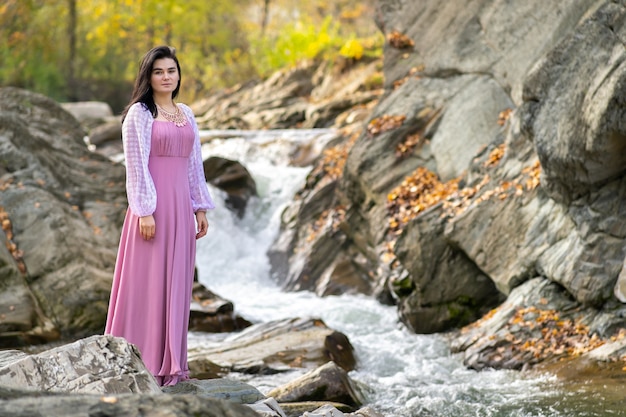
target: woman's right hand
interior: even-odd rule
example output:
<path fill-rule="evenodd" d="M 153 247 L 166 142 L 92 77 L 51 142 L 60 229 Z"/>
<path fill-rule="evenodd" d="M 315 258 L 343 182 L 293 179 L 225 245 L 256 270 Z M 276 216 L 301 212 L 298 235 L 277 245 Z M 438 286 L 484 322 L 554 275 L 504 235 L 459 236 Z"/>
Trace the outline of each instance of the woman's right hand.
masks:
<path fill-rule="evenodd" d="M 139 227 L 141 236 L 146 240 L 150 240 L 154 238 L 155 234 L 155 221 L 153 215 L 147 215 L 149 216 L 139 217 Z"/>

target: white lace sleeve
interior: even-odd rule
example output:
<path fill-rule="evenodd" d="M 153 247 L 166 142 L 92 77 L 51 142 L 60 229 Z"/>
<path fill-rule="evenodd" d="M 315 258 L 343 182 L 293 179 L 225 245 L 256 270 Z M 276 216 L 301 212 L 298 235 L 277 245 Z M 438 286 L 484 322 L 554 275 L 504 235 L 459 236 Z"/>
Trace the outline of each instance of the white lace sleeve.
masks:
<path fill-rule="evenodd" d="M 129 109 L 122 126 L 122 136 L 126 166 L 126 189 L 129 205 L 132 212 L 140 217 L 153 214 L 156 208 L 157 199 L 155 186 L 149 171 L 148 166 L 150 151 L 150 141 L 151 129 L 153 120 L 149 111 L 140 103 L 136 103 Z"/>
<path fill-rule="evenodd" d="M 188 106 L 180 105 L 192 125 L 195 135 L 194 145 L 189 160 L 188 171 L 191 199 L 194 212 L 201 210 L 213 209 L 215 206 L 212 198 L 209 192 L 204 172 L 198 126 L 196 122 L 192 111 Z"/>

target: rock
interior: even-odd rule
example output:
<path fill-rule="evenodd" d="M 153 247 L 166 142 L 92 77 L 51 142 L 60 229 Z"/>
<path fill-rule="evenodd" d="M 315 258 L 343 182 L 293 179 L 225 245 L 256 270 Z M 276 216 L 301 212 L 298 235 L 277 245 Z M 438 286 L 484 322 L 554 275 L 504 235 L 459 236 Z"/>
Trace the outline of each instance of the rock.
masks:
<path fill-rule="evenodd" d="M 190 310 L 190 317 L 189 330 L 192 331 L 216 333 L 221 332 L 231 332 L 238 331 L 250 326 L 252 323 L 234 313 L 234 307 L 232 302 L 222 299 L 198 282 L 194 282 Z"/>
<path fill-rule="evenodd" d="M 364 407 L 360 409 L 353 413 L 348 414 L 349 417 L 384 417 L 382 414 L 376 411 L 370 407 Z"/>
<path fill-rule="evenodd" d="M 335 119 L 343 112 L 375 101 L 382 94 L 381 90 L 367 90 L 363 88 L 370 76 L 377 71 L 378 62 L 364 62 L 349 71 L 341 72 L 323 63 L 310 62 L 300 64 L 296 67 L 277 72 L 266 80 L 249 82 L 218 93 L 213 96 L 193 104 L 192 108 L 201 129 L 277 129 L 301 127 L 306 128 L 332 127 L 335 123 Z"/>
<path fill-rule="evenodd" d="M 122 416 L 133 417 L 149 416 L 160 417 L 194 417 L 198 416 L 215 417 L 259 417 L 257 413 L 245 405 L 237 404 L 228 401 L 189 395 L 181 395 L 145 394 L 105 396 L 80 394 L 66 395 L 49 395 L 37 396 L 37 394 L 29 393 L 18 398 L 13 397 L 14 393 L 9 393 L 10 398 L 0 401 L 0 415 L 19 417 L 80 417 L 90 415 L 106 417 Z"/>
<path fill-rule="evenodd" d="M 330 163 L 320 159 L 294 205 L 285 212 L 280 233 L 270 253 L 276 277 L 287 290 L 310 289 L 322 294 L 332 293 L 335 279 L 339 288 L 345 276 L 358 277 L 347 282 L 373 292 L 379 300 L 388 300 L 391 287 L 402 320 L 416 332 L 442 332 L 474 320 L 495 304 L 530 279 L 540 276 L 563 287 L 592 319 L 591 306 L 610 316 L 614 295 L 626 301 L 624 262 L 626 254 L 626 207 L 621 202 L 626 189 L 624 110 L 624 5 L 613 1 L 546 4 L 536 0 L 512 7 L 488 0 L 471 3 L 405 2 L 379 1 L 376 21 L 386 37 L 384 68 L 385 92 L 362 127 L 344 131 L 344 141 L 331 149 L 345 165 L 339 173 L 327 174 Z M 398 192 L 418 169 L 431 171 L 441 186 L 412 200 Z M 389 203 L 403 200 L 397 219 L 390 219 Z M 407 47 L 394 46 L 394 36 L 407 35 Z M 490 364 L 501 367 L 506 361 L 492 360 Z M 510 358 L 517 367 L 522 359 Z"/>
<path fill-rule="evenodd" d="M 626 258 L 625 258 L 616 283 L 614 289 L 614 294 L 617 299 L 623 303 L 626 303 Z"/>
<path fill-rule="evenodd" d="M 568 346 L 584 347 L 588 336 L 583 330 L 585 326 L 579 327 L 578 333 L 569 334 L 570 339 L 559 333 L 558 329 L 574 328 L 582 323 L 589 323 L 598 312 L 592 309 L 579 309 L 576 301 L 559 285 L 544 278 L 534 278 L 515 288 L 504 303 L 480 321 L 465 328 L 455 336 L 451 347 L 453 352 L 463 352 L 464 362 L 468 367 L 481 370 L 486 368 L 505 369 L 528 369 L 541 362 L 553 362 L 568 355 Z M 553 339 L 543 342 L 545 334 L 550 335 L 554 328 Z M 522 346 L 527 340 L 534 349 L 529 349 Z M 546 327 L 551 320 L 555 323 L 554 327 Z"/>
<path fill-rule="evenodd" d="M 122 143 L 122 122 L 120 117 L 111 117 L 89 131 L 89 142 L 99 148 L 107 145 L 112 142 L 112 145 L 116 145 L 117 148 L 121 149 Z"/>
<path fill-rule="evenodd" d="M 331 405 L 325 405 L 311 412 L 305 412 L 302 417 L 343 417 L 346 415 Z"/>
<path fill-rule="evenodd" d="M 506 5 L 490 0 L 481 0 L 471 4 L 450 2 L 443 5 L 435 1 L 419 2 L 404 2 L 389 0 L 377 3 L 376 21 L 379 27 L 387 37 L 395 30 L 407 36 L 415 44 L 410 48 L 396 48 L 390 42 L 386 42 L 384 52 L 385 85 L 391 87 L 393 83 L 409 75 L 411 68 L 421 69 L 417 75 L 422 77 L 443 78 L 450 79 L 462 74 L 489 74 L 497 84 L 505 87 L 514 102 L 519 105 L 521 101 L 522 84 L 530 67 L 557 44 L 560 39 L 569 34 L 579 21 L 599 3 L 593 0 L 582 0 L 575 3 L 547 3 L 536 0 L 529 1 L 522 4 Z"/>
<path fill-rule="evenodd" d="M 360 393 L 345 371 L 333 362 L 328 363 L 280 387 L 271 390 L 267 395 L 276 399 L 279 403 L 292 402 L 317 401 L 326 401 L 340 403 L 355 407 L 362 405 L 364 401 L 362 392 Z"/>
<path fill-rule="evenodd" d="M 283 320 L 254 325 L 209 347 L 205 342 L 202 346 L 190 346 L 188 359 L 191 372 L 195 377 L 208 361 L 229 369 L 233 372 L 239 372 L 255 374 L 267 374 L 290 371 L 294 368 L 314 368 L 331 360 L 341 360 L 337 357 L 332 357 L 332 352 L 341 350 L 347 359 L 337 364 L 351 370 L 355 363 L 353 348 L 340 338 L 334 337 L 328 338 L 335 332 L 318 319 L 287 319 Z"/>
<path fill-rule="evenodd" d="M 278 403 L 272 398 L 268 398 L 249 405 L 249 407 L 259 414 L 264 417 L 286 417 L 285 413 Z"/>
<path fill-rule="evenodd" d="M 416 333 L 433 333 L 464 326 L 478 319 L 489 310 L 503 301 L 502 295 L 497 289 L 492 280 L 464 252 L 451 245 L 444 234 L 445 221 L 442 217 L 440 210 L 432 209 L 408 224 L 396 244 L 395 253 L 409 275 L 412 285 L 397 292 L 400 319 Z M 474 244 L 489 244 L 493 242 L 488 239 L 477 239 Z"/>
<path fill-rule="evenodd" d="M 481 76 L 471 81 L 448 102 L 446 111 L 431 141 L 432 151 L 437 163 L 437 171 L 442 181 L 447 181 L 459 176 L 468 169 L 473 158 L 480 150 L 488 145 L 502 128 L 498 124 L 498 116 L 501 112 L 514 107 L 513 103 L 506 91 L 491 78 L 487 76 Z"/>
<path fill-rule="evenodd" d="M 626 55 L 624 48 L 626 6 L 608 1 L 559 43 L 546 57 L 534 66 L 524 87 L 524 104 L 521 109 L 524 133 L 533 141 L 542 167 L 542 184 L 545 191 L 556 201 L 565 204 L 576 227 L 568 236 L 548 251 L 540 261 L 540 271 L 551 279 L 564 285 L 581 303 L 600 306 L 612 297 L 614 288 L 620 293 L 620 283 L 616 285 L 626 252 L 624 244 L 626 237 L 625 207 L 613 198 L 626 192 L 626 161 L 624 152 L 626 145 L 625 101 L 626 93 L 626 67 L 620 63 Z"/>
<path fill-rule="evenodd" d="M 249 199 L 257 195 L 256 183 L 246 168 L 239 162 L 219 157 L 210 157 L 203 162 L 205 178 L 208 182 L 227 193 L 226 205 L 232 210 L 241 218 L 244 214 Z"/>
<path fill-rule="evenodd" d="M 367 261 L 362 254 L 357 252 L 353 256 L 341 254 L 340 256 L 336 257 L 320 276 L 315 288 L 315 293 L 321 296 L 349 294 L 373 294 L 373 283 L 369 274 Z"/>
<path fill-rule="evenodd" d="M 304 402 L 292 402 L 279 404 L 284 412 L 286 417 L 300 417 L 307 415 L 321 408 L 326 409 L 332 409 L 337 416 L 343 416 L 353 410 L 353 408 L 344 404 L 328 402 L 310 401 Z M 353 414 L 347 414 L 351 416 Z"/>
<path fill-rule="evenodd" d="M 601 8 L 577 27 L 574 33 L 564 38 L 541 60 L 534 65 L 524 85 L 524 100 L 523 111 L 528 114 L 526 128 L 535 145 L 543 170 L 542 182 L 553 197 L 561 201 L 569 202 L 617 177 L 622 177 L 626 169 L 626 75 L 624 41 L 626 37 L 626 6 L 615 2 L 607 2 Z"/>
<path fill-rule="evenodd" d="M 0 246 L 0 269 L 4 281 L 0 310 L 4 315 L 0 317 L 0 342 L 4 347 L 46 342 L 60 337 L 77 338 L 101 332 L 104 325 L 119 234 L 126 204 L 124 167 L 88 150 L 83 140 L 84 132 L 76 119 L 47 97 L 14 88 L 2 88 L 0 92 L 0 187 L 0 216 L 3 230 L 0 234 L 4 244 Z"/>
<path fill-rule="evenodd" d="M 62 103 L 61 105 L 65 111 L 69 112 L 80 124 L 89 128 L 96 126 L 113 117 L 113 112 L 110 106 L 106 102 L 90 101 L 85 102 L 74 102 Z"/>
<path fill-rule="evenodd" d="M 252 404 L 267 399 L 264 395 L 254 387 L 243 382 L 222 378 L 217 379 L 199 380 L 189 380 L 180 382 L 173 386 L 167 386 L 162 388 L 163 392 L 169 394 L 190 394 L 201 397 L 218 399 L 222 399 L 241 404 Z"/>
<path fill-rule="evenodd" d="M 326 404 L 319 407 L 314 410 L 305 412 L 302 417 L 367 417 L 383 417 L 383 415 L 379 413 L 368 407 L 363 408 L 353 413 L 349 413 L 342 408 L 341 406 L 332 404 Z"/>
<path fill-rule="evenodd" d="M 94 336 L 36 354 L 30 355 L 14 351 L 3 354 L 0 370 L 0 386 L 34 391 L 99 394 L 151 393 L 160 393 L 160 388 L 154 378 L 141 360 L 140 354 L 135 347 L 123 339 L 110 336 Z"/>
<path fill-rule="evenodd" d="M 304 120 L 301 125 L 304 128 L 320 128 L 334 126 L 338 117 L 345 112 L 349 111 L 372 102 L 376 100 L 382 93 L 378 91 L 358 92 L 352 92 L 348 93 L 343 96 L 335 97 L 306 107 L 305 111 Z"/>

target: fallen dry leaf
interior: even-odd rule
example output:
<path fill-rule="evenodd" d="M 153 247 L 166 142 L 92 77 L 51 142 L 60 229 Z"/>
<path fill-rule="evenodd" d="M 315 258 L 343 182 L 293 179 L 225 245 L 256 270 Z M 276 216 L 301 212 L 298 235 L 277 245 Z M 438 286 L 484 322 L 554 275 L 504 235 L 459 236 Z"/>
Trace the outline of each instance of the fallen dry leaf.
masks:
<path fill-rule="evenodd" d="M 370 135 L 375 136 L 384 132 L 396 129 L 402 125 L 406 119 L 406 115 L 386 115 L 373 119 L 368 125 L 367 130 Z"/>
<path fill-rule="evenodd" d="M 387 35 L 387 39 L 390 45 L 395 48 L 400 49 L 409 48 L 414 46 L 414 42 L 412 39 L 396 30 L 395 30 Z"/>

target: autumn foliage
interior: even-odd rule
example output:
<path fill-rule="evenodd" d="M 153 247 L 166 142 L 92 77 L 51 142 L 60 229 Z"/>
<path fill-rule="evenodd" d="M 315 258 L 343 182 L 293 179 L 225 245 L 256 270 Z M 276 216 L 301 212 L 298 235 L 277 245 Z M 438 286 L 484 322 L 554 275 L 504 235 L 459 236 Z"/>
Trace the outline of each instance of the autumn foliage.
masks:
<path fill-rule="evenodd" d="M 529 352 L 536 361 L 562 355 L 571 357 L 578 356 L 605 344 L 602 340 L 594 334 L 590 335 L 589 327 L 573 319 L 561 319 L 557 311 L 549 309 L 545 310 L 532 306 L 518 309 L 508 323 L 509 328 L 514 327 L 522 329 L 534 337 L 527 337 L 519 338 L 510 333 L 506 338 L 511 344 L 513 352 Z"/>
<path fill-rule="evenodd" d="M 334 233 L 339 230 L 339 226 L 345 219 L 346 211 L 345 207 L 340 205 L 336 207 L 323 211 L 313 224 L 310 224 L 307 236 L 307 242 L 310 242 L 316 239 L 318 235 L 321 231 L 330 231 Z"/>
<path fill-rule="evenodd" d="M 324 150 L 322 157 L 320 166 L 326 175 L 330 177 L 331 180 L 335 180 L 341 177 L 348 157 L 348 153 L 356 141 L 359 136 L 353 133 L 345 143 L 328 149 Z"/>
<path fill-rule="evenodd" d="M 386 114 L 382 116 L 372 119 L 369 123 L 367 127 L 367 131 L 371 136 L 375 136 L 388 131 L 396 129 L 402 125 L 406 119 L 406 115 L 392 115 Z"/>
<path fill-rule="evenodd" d="M 8 214 L 3 207 L 0 206 L 0 224 L 5 236 L 5 245 L 9 252 L 15 260 L 19 269 L 21 273 L 26 274 L 26 267 L 22 258 L 23 256 L 23 251 L 19 249 L 17 245 L 14 240 L 13 226 Z"/>
<path fill-rule="evenodd" d="M 544 309 L 534 306 L 516 308 L 514 314 L 505 325 L 503 338 L 507 343 L 496 348 L 492 357 L 494 361 L 500 362 L 512 358 L 531 365 L 548 360 L 576 357 L 599 347 L 607 342 L 591 332 L 589 327 L 574 318 L 561 318 L 560 313 L 551 309 Z M 624 334 L 619 334 L 614 338 L 622 338 Z"/>
<path fill-rule="evenodd" d="M 440 182 L 436 174 L 421 166 L 413 174 L 409 176 L 397 187 L 388 194 L 387 199 L 387 207 L 390 218 L 389 222 L 390 230 L 397 235 L 401 232 L 402 226 L 430 207 L 444 200 L 457 191 L 458 191 L 458 179 L 444 183 Z"/>
<path fill-rule="evenodd" d="M 391 46 L 395 48 L 400 49 L 410 48 L 414 46 L 414 41 L 406 35 L 403 34 L 396 30 L 394 30 L 387 35 L 387 40 Z"/>

